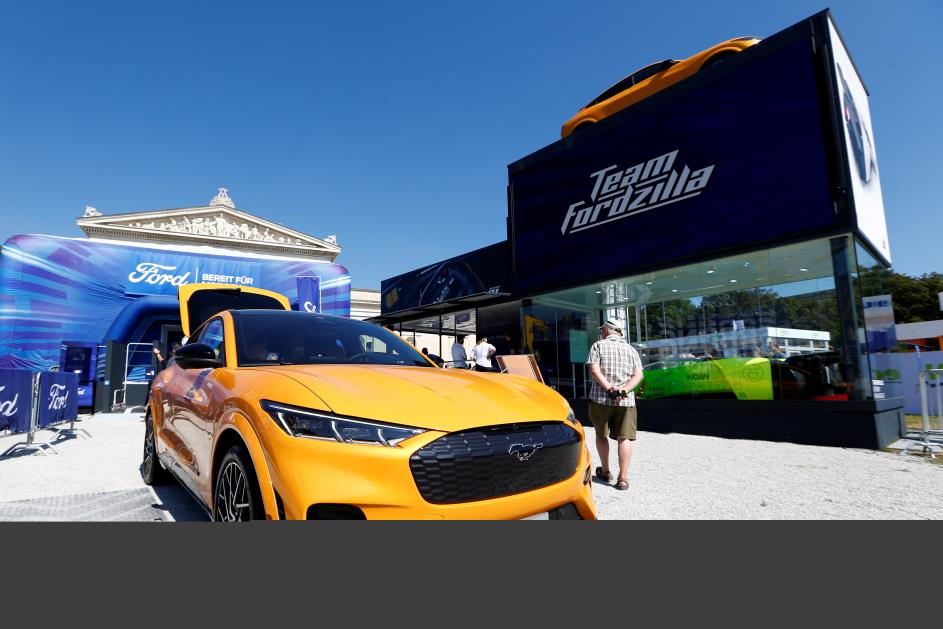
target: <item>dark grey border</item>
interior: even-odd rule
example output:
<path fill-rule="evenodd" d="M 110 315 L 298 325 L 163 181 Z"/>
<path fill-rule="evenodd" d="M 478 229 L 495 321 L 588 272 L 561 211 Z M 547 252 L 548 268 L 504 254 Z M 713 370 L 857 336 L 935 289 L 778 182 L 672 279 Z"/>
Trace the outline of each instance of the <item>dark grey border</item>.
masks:
<path fill-rule="evenodd" d="M 622 626 L 690 622 L 697 626 L 738 623 L 755 627 L 819 624 L 840 618 L 842 627 L 856 620 L 900 620 L 904 612 L 899 603 L 927 592 L 935 581 L 917 576 L 911 564 L 887 542 L 905 534 L 914 538 L 930 529 L 890 531 L 880 524 L 607 522 L 603 523 L 329 523 L 262 523 L 244 526 L 132 524 L 42 524 L 1 526 L 8 618 L 18 609 L 34 614 L 37 624 L 96 622 L 114 618 L 124 625 L 193 626 L 200 621 L 279 624 L 297 620 L 310 627 L 333 619 L 355 627 L 370 622 L 427 626 L 597 626 L 609 616 Z"/>

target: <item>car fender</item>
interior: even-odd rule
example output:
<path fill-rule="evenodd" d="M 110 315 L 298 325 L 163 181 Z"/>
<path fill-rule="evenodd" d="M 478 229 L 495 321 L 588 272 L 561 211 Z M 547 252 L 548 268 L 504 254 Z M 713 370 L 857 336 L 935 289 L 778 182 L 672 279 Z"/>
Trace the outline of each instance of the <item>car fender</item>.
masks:
<path fill-rule="evenodd" d="M 730 52 L 733 53 L 739 53 L 746 49 L 745 47 L 726 46 L 724 47 L 710 50 L 697 64 L 697 71 L 700 71 L 709 62 L 715 57 L 721 54 Z"/>
<path fill-rule="evenodd" d="M 217 449 L 220 440 L 227 431 L 235 431 L 246 446 L 250 454 L 257 479 L 267 519 L 277 519 L 278 511 L 272 481 L 263 447 L 254 429 L 249 421 L 243 414 L 233 411 L 226 415 L 221 422 L 221 427 L 217 432 L 213 446 L 213 460 L 216 461 Z M 215 500 L 215 490 L 211 494 L 211 500 Z"/>

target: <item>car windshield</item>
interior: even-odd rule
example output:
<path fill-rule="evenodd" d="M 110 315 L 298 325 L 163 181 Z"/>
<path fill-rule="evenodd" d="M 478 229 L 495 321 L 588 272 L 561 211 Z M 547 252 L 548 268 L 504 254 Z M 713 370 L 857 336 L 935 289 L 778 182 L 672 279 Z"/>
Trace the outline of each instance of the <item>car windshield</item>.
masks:
<path fill-rule="evenodd" d="M 430 362 L 398 336 L 382 327 L 360 321 L 303 312 L 266 310 L 262 311 L 241 310 L 233 312 L 238 364 L 242 367 L 281 364 L 371 364 L 434 367 Z"/>

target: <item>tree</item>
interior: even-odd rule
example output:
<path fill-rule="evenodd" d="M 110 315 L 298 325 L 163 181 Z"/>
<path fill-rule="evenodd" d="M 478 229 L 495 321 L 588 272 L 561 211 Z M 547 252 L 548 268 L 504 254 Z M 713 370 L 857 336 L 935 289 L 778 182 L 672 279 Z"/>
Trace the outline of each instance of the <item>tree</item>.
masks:
<path fill-rule="evenodd" d="M 938 294 L 943 291 L 943 274 L 935 272 L 916 277 L 894 272 L 889 272 L 885 282 L 885 289 L 892 297 L 895 319 L 896 323 L 909 323 L 921 321 L 937 320 L 943 318 L 940 308 Z"/>

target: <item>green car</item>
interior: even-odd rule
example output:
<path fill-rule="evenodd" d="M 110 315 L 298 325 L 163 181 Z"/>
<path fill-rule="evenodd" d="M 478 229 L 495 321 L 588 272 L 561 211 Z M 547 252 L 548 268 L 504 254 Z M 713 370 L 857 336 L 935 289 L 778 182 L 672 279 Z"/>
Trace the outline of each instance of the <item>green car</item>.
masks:
<path fill-rule="evenodd" d="M 654 363 L 646 367 L 641 398 L 646 399 L 684 397 L 735 397 L 741 400 L 773 400 L 772 368 L 770 359 L 757 357 L 737 357 L 717 359 L 698 360 L 670 363 Z"/>

